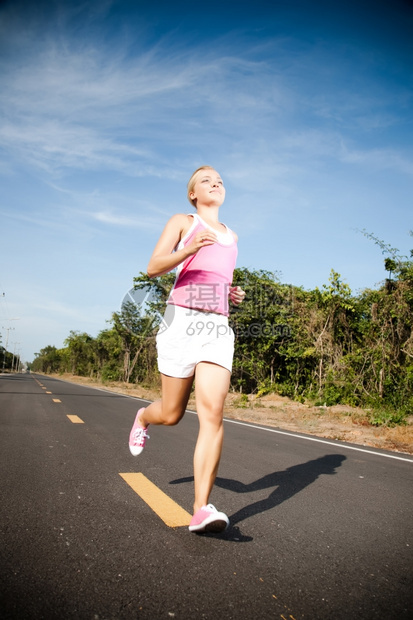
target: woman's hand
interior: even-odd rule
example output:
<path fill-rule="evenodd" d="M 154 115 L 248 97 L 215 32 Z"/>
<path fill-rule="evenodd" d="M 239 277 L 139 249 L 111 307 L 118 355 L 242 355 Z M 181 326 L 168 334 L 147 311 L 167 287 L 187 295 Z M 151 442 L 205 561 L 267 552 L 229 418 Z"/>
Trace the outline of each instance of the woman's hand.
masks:
<path fill-rule="evenodd" d="M 230 290 L 229 296 L 231 300 L 234 305 L 239 305 L 244 300 L 246 293 L 241 289 L 242 288 L 238 286 L 236 287 L 231 287 Z"/>
<path fill-rule="evenodd" d="M 190 246 L 185 247 L 189 255 L 196 254 L 202 247 L 206 246 L 211 245 L 217 242 L 217 236 L 212 230 L 206 229 L 196 234 Z"/>
<path fill-rule="evenodd" d="M 176 214 L 170 218 L 163 231 L 156 245 L 148 265 L 147 272 L 150 278 L 159 276 L 169 272 L 180 264 L 188 257 L 195 254 L 204 246 L 211 245 L 217 241 L 217 235 L 211 230 L 204 230 L 196 234 L 190 245 L 180 249 L 177 249 L 179 242 L 189 230 L 192 223 L 192 218 L 183 214 Z"/>

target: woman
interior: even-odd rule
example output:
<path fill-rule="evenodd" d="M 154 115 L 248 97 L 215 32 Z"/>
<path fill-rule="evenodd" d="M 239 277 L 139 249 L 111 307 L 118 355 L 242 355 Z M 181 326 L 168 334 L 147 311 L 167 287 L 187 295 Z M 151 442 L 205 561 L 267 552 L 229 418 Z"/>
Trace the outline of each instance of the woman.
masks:
<path fill-rule="evenodd" d="M 246 295 L 240 288 L 231 286 L 237 253 L 237 236 L 219 221 L 219 210 L 225 198 L 225 190 L 222 179 L 216 170 L 208 166 L 203 166 L 194 172 L 188 184 L 188 199 L 197 211 L 194 215 L 176 214 L 169 220 L 153 252 L 147 270 L 150 277 L 160 276 L 177 267 L 177 276 L 169 298 L 164 323 L 168 329 L 160 330 L 157 336 L 158 365 L 162 380 L 162 399 L 138 411 L 130 434 L 129 445 L 131 453 L 136 456 L 141 453 L 148 437 L 147 429 L 150 424 L 176 425 L 184 415 L 193 383 L 195 378 L 196 407 L 199 421 L 199 432 L 194 455 L 194 483 L 195 489 L 194 512 L 189 528 L 193 532 L 218 531 L 225 530 L 229 523 L 228 517 L 208 503 L 218 470 L 223 444 L 223 409 L 230 382 L 234 344 L 234 334 L 228 323 L 228 297 L 237 306 Z"/>

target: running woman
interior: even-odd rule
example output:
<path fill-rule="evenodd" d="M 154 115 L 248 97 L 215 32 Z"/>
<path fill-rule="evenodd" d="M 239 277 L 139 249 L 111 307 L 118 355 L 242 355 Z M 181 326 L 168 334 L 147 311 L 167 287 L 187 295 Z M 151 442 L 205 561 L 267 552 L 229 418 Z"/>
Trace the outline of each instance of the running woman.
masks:
<path fill-rule="evenodd" d="M 219 209 L 225 200 L 225 188 L 219 173 L 213 167 L 203 166 L 194 172 L 187 186 L 187 197 L 196 210 L 194 215 L 177 214 L 171 217 L 161 235 L 149 262 L 147 272 L 150 277 L 157 277 L 177 268 L 176 279 L 168 300 L 163 323 L 168 328 L 159 330 L 156 338 L 159 368 L 162 384 L 162 399 L 138 411 L 129 438 L 129 450 L 135 457 L 141 453 L 149 436 L 147 430 L 149 425 L 176 425 L 184 415 L 194 380 L 199 429 L 194 455 L 194 476 L 195 498 L 189 530 L 198 533 L 207 531 L 220 532 L 229 526 L 229 518 L 208 502 L 217 475 L 223 444 L 223 409 L 230 382 L 234 347 L 234 334 L 228 324 L 229 300 L 236 305 L 242 302 L 246 293 L 239 287 L 231 287 L 237 254 L 237 235 L 219 221 Z"/>

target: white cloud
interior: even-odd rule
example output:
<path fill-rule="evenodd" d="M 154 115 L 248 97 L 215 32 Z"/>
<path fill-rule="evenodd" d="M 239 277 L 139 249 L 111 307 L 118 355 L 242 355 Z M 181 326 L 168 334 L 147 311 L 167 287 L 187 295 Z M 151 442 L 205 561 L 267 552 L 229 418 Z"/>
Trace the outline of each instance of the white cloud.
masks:
<path fill-rule="evenodd" d="M 115 226 L 140 229 L 141 230 L 150 229 L 159 231 L 160 227 L 165 220 L 165 218 L 155 217 L 146 214 L 134 217 L 114 212 L 104 211 L 100 211 L 89 214 L 92 218 L 102 223 Z"/>
<path fill-rule="evenodd" d="M 389 148 L 387 148 L 365 150 L 349 147 L 342 145 L 340 157 L 342 161 L 347 163 L 361 165 L 378 170 L 392 169 L 402 174 L 413 175 L 413 157 L 409 158 L 402 153 Z"/>
<path fill-rule="evenodd" d="M 0 127 L 0 138 L 4 147 L 8 148 L 10 153 L 32 165 L 51 173 L 61 168 L 90 169 L 102 168 L 116 170 L 122 170 L 129 174 L 138 176 L 143 173 L 139 163 L 143 159 L 150 159 L 149 153 L 143 149 L 131 146 L 106 137 L 92 128 L 75 124 L 66 125 L 57 121 L 44 122 L 33 119 L 24 123 L 4 124 Z"/>
<path fill-rule="evenodd" d="M 173 164 L 168 163 L 167 150 L 178 152 L 201 141 L 203 150 L 213 150 L 216 157 L 232 158 L 242 170 L 254 163 L 260 178 L 285 177 L 316 163 L 319 158 L 329 157 L 340 163 L 354 163 L 386 168 L 390 165 L 399 172 L 410 173 L 411 165 L 407 157 L 394 150 L 376 148 L 372 150 L 358 148 L 360 125 L 367 111 L 373 108 L 374 126 L 384 126 L 396 118 L 386 112 L 386 102 L 374 101 L 368 92 L 351 93 L 345 100 L 330 88 L 323 93 L 303 94 L 303 81 L 320 71 L 320 50 L 304 49 L 286 62 L 288 45 L 281 38 L 260 47 L 276 55 L 259 58 L 259 48 L 253 45 L 242 49 L 241 43 L 228 55 L 228 44 L 212 45 L 206 54 L 202 47 L 187 50 L 171 45 L 167 39 L 131 58 L 127 48 L 108 49 L 91 41 L 76 48 L 71 41 L 50 32 L 40 40 L 32 34 L 31 56 L 26 63 L 4 59 L 0 84 L 3 121 L 0 125 L 0 140 L 12 157 L 11 161 L 40 169 L 46 175 L 56 176 L 71 171 L 110 171 L 133 177 L 172 175 Z M 354 117 L 358 118 L 356 133 L 351 129 Z M 100 217 L 110 217 L 103 209 Z"/>
<path fill-rule="evenodd" d="M 398 232 L 408 220 L 410 195 L 406 190 L 412 170 L 413 152 L 403 123 L 412 104 L 403 82 L 387 78 L 375 55 L 355 51 L 353 42 L 341 48 L 328 30 L 320 43 L 307 31 L 301 39 L 294 38 L 295 18 L 290 33 L 268 24 L 259 32 L 246 29 L 224 33 L 217 24 L 217 38 L 199 41 L 194 36 L 179 40 L 175 32 L 145 31 L 145 22 L 139 18 L 116 32 L 112 21 L 98 21 L 102 3 L 62 3 L 64 10 L 51 16 L 46 9 L 34 23 L 26 14 L 2 30 L 0 10 L 0 35 L 3 53 L 0 58 L 0 124 L 2 191 L 0 207 L 10 234 L 3 236 L 12 257 L 14 297 L 29 279 L 34 289 L 19 303 L 30 318 L 24 337 L 32 341 L 35 332 L 43 334 L 36 347 L 57 343 L 52 333 L 66 337 L 71 329 L 102 328 L 137 271 L 145 268 L 156 238 L 171 213 L 190 210 L 184 186 L 193 168 L 206 162 L 219 168 L 229 189 L 221 217 L 240 234 L 240 263 L 255 268 L 282 269 L 294 284 L 320 285 L 336 258 L 350 268 L 349 243 L 355 265 L 352 274 L 343 269 L 343 276 L 363 286 L 370 263 L 359 256 L 352 238 L 341 243 L 337 238 L 347 226 L 365 227 L 399 244 Z M 384 217 L 390 203 L 399 216 Z M 92 307 L 96 295 L 106 306 Z M 92 6 L 99 12 L 93 16 L 89 12 Z"/>

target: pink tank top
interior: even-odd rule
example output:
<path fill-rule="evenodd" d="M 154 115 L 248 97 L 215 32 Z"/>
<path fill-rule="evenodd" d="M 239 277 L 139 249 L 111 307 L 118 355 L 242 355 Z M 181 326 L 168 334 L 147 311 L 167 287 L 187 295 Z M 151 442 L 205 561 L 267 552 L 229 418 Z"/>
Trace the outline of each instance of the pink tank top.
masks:
<path fill-rule="evenodd" d="M 175 282 L 167 303 L 176 305 L 225 315 L 229 315 L 228 299 L 238 252 L 236 241 L 231 231 L 226 227 L 227 231 L 223 233 L 217 232 L 218 241 L 211 245 L 203 247 L 195 254 L 189 257 L 178 266 Z M 178 245 L 179 250 L 189 244 L 198 232 L 210 228 L 198 215 L 194 214 L 194 223 Z"/>

